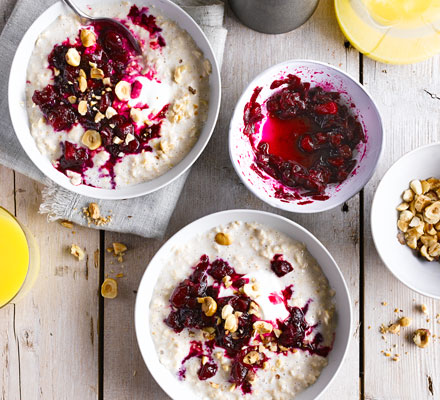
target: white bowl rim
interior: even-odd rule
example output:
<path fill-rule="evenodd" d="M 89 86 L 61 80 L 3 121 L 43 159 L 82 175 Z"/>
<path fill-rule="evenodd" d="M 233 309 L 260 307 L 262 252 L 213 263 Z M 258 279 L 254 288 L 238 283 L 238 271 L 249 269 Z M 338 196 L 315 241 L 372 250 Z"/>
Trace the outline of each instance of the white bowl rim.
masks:
<path fill-rule="evenodd" d="M 371 209 L 370 219 L 370 223 L 373 241 L 377 252 L 382 262 L 395 278 L 401 282 L 410 289 L 418 293 L 428 297 L 436 299 L 440 299 L 440 295 L 436 295 L 422 290 L 416 287 L 407 281 L 398 276 L 388 265 L 385 261 L 380 250 L 380 247 L 376 241 L 375 234 L 374 235 L 375 230 L 374 226 L 375 226 L 373 218 L 374 218 L 374 211 L 378 204 L 376 200 L 379 191 L 382 187 L 384 177 L 401 162 L 408 156 L 430 147 L 440 146 L 440 142 L 435 142 L 421 146 L 409 151 L 396 160 L 387 170 L 380 180 L 379 184 L 376 189 L 373 199 Z"/>
<path fill-rule="evenodd" d="M 347 338 L 343 346 L 343 350 L 340 356 L 340 361 L 327 383 L 323 386 L 316 399 L 322 396 L 337 376 L 346 358 L 351 341 L 351 335 L 353 320 L 353 313 L 350 293 L 345 278 L 336 261 L 324 245 L 308 230 L 299 224 L 283 216 L 266 211 L 250 209 L 230 209 L 209 214 L 191 222 L 180 229 L 175 233 L 157 250 L 147 266 L 140 281 L 137 292 L 134 313 L 136 338 L 138 346 L 145 364 L 150 373 L 158 384 L 167 395 L 173 398 L 168 388 L 163 386 L 160 382 L 158 370 L 150 368 L 148 354 L 144 353 L 145 349 L 141 345 L 138 332 L 141 328 L 139 318 L 141 312 L 139 304 L 139 295 L 148 275 L 148 267 L 153 264 L 163 250 L 174 237 L 178 235 L 183 231 L 190 230 L 193 225 L 200 223 L 204 220 L 236 213 L 242 215 L 255 216 L 265 216 L 292 225 L 317 244 L 333 266 L 337 278 L 341 281 L 344 295 L 348 301 L 348 319 L 347 324 L 349 328 L 347 334 Z"/>
<path fill-rule="evenodd" d="M 20 145 L 36 167 L 48 178 L 62 187 L 72 192 L 89 197 L 106 200 L 121 200 L 143 196 L 157 191 L 172 183 L 184 174 L 198 159 L 208 144 L 212 136 L 214 130 L 217 124 L 221 103 L 222 91 L 220 71 L 217 59 L 210 42 L 201 28 L 189 14 L 178 5 L 170 0 L 142 0 L 146 3 L 165 3 L 167 7 L 173 8 L 191 21 L 194 27 L 201 36 L 210 53 L 204 55 L 211 60 L 212 68 L 211 77 L 213 81 L 210 88 L 218 87 L 218 95 L 215 100 L 215 104 L 209 105 L 213 110 L 212 126 L 208 126 L 206 121 L 203 129 L 209 130 L 204 142 L 198 151 L 189 159 L 189 155 L 195 148 L 200 139 L 201 134 L 197 141 L 181 161 L 169 170 L 152 180 L 129 186 L 118 189 L 109 189 L 95 188 L 90 186 L 84 185 L 75 186 L 61 176 L 59 176 L 60 172 L 55 170 L 50 172 L 48 168 L 40 164 L 37 154 L 34 154 L 35 149 L 25 141 L 24 136 L 29 135 L 32 140 L 35 141 L 29 129 L 23 133 L 17 133 L 21 129 L 17 129 L 17 118 L 16 113 L 12 111 L 17 104 L 12 102 L 14 97 L 10 96 L 11 91 L 14 83 L 14 66 L 20 63 L 19 52 L 26 42 L 32 39 L 31 34 L 32 28 L 40 21 L 44 21 L 46 15 L 50 14 L 57 8 L 63 5 L 63 1 L 59 0 L 43 11 L 32 23 L 23 36 L 15 52 L 9 73 L 8 86 L 8 103 L 9 113 L 13 128 Z M 151 183 L 169 174 L 169 179 L 153 188 L 145 190 L 134 191 L 131 193 L 124 193 L 131 188 L 147 183 Z M 180 165 L 184 165 L 180 172 L 176 172 L 176 168 Z M 175 22 L 179 25 L 179 21 Z"/>
<path fill-rule="evenodd" d="M 384 140 L 384 133 L 382 116 L 376 103 L 366 87 L 340 68 L 332 65 L 328 63 L 311 59 L 291 59 L 272 66 L 259 73 L 245 88 L 236 103 L 229 126 L 229 156 L 235 171 L 247 189 L 251 191 L 256 197 L 273 207 L 287 211 L 302 214 L 312 214 L 327 211 L 335 208 L 357 195 L 368 183 L 371 179 L 383 154 Z M 356 191 L 349 197 L 344 200 L 341 200 L 332 205 L 326 204 L 326 200 L 322 202 L 323 206 L 319 211 L 311 210 L 305 205 L 298 209 L 292 210 L 291 202 L 275 202 L 272 198 L 265 195 L 260 191 L 255 190 L 254 186 L 246 179 L 242 175 L 236 161 L 233 157 L 232 151 L 232 125 L 235 115 L 238 111 L 237 107 L 242 101 L 249 88 L 256 85 L 261 78 L 272 70 L 278 70 L 287 65 L 293 64 L 291 63 L 308 63 L 328 67 L 340 73 L 361 89 L 369 99 L 377 115 L 381 134 L 380 146 L 374 166 L 365 178 L 365 182 L 361 185 L 357 185 Z"/>

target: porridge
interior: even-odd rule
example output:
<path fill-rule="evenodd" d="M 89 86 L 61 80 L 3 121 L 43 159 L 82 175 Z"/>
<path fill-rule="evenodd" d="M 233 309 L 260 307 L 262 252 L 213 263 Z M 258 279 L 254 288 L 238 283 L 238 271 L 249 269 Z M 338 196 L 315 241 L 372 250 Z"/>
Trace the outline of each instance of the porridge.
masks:
<path fill-rule="evenodd" d="M 314 383 L 327 363 L 327 357 L 333 346 L 335 327 L 335 308 L 333 300 L 334 293 L 321 269 L 304 245 L 274 230 L 257 223 L 246 223 L 238 221 L 211 230 L 194 238 L 191 242 L 174 248 L 165 261 L 161 276 L 155 287 L 150 306 L 150 329 L 160 362 L 201 399 L 238 399 L 242 397 L 256 399 L 288 399 Z"/>
<path fill-rule="evenodd" d="M 94 7 L 88 10 L 91 15 L 117 18 L 134 33 L 142 48 L 142 55 L 137 55 L 125 37 L 111 25 L 95 23 L 84 26 L 74 14 L 60 16 L 39 36 L 28 66 L 26 95 L 31 131 L 40 152 L 48 158 L 56 169 L 68 176 L 74 185 L 82 184 L 102 188 L 112 189 L 151 180 L 163 174 L 183 159 L 193 146 L 207 117 L 208 109 L 210 64 L 187 32 L 151 8 L 140 8 L 126 1 Z"/>
<path fill-rule="evenodd" d="M 356 164 L 355 154 L 358 145 L 366 140 L 362 126 L 347 106 L 342 103 L 340 93 L 326 90 L 318 86 L 314 87 L 308 82 L 303 82 L 298 76 L 290 74 L 278 80 L 274 80 L 270 86 L 271 94 L 266 98 L 258 99 L 263 88 L 257 86 L 243 111 L 244 133 L 250 142 L 254 156 L 254 162 L 251 168 L 263 179 L 270 177 L 277 181 L 275 197 L 287 200 L 299 200 L 305 197 L 309 199 L 301 204 L 306 204 L 314 200 L 328 200 L 326 189 L 328 185 L 341 183 L 349 177 Z"/>

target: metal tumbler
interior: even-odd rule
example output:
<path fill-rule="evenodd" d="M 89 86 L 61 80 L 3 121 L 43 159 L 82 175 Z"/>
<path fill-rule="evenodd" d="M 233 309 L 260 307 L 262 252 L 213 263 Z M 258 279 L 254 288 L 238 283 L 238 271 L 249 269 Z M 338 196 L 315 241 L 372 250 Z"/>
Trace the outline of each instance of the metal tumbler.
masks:
<path fill-rule="evenodd" d="M 306 22 L 313 14 L 320 0 L 229 0 L 230 7 L 243 24 L 256 31 L 272 34 L 278 34 L 288 32 L 297 28 Z"/>

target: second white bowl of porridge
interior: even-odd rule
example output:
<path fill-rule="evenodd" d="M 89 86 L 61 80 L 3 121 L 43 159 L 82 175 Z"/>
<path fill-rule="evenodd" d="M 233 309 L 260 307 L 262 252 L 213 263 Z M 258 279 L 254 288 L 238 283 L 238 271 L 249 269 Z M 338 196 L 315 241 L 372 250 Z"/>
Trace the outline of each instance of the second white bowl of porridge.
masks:
<path fill-rule="evenodd" d="M 14 129 L 21 144 L 29 157 L 42 172 L 56 183 L 74 192 L 94 198 L 119 199 L 134 197 L 153 192 L 174 181 L 194 163 L 209 141 L 217 119 L 221 97 L 220 75 L 213 51 L 206 37 L 194 20 L 179 7 L 169 0 L 142 0 L 126 2 L 115 1 L 79 0 L 79 6 L 92 15 L 118 18 L 135 34 L 142 46 L 142 55 L 135 54 L 122 34 L 103 24 L 83 25 L 71 11 L 59 2 L 48 9 L 34 22 L 21 41 L 12 64 L 9 85 L 9 108 Z"/>
<path fill-rule="evenodd" d="M 230 210 L 209 215 L 190 224 L 174 235 L 153 257 L 141 281 L 136 300 L 135 324 L 139 347 L 150 372 L 165 392 L 173 399 L 237 399 L 241 398 L 264 399 L 316 399 L 330 384 L 343 362 L 351 335 L 351 313 L 350 298 L 342 275 L 334 259 L 319 241 L 305 229 L 288 219 L 269 213 L 251 210 Z"/>

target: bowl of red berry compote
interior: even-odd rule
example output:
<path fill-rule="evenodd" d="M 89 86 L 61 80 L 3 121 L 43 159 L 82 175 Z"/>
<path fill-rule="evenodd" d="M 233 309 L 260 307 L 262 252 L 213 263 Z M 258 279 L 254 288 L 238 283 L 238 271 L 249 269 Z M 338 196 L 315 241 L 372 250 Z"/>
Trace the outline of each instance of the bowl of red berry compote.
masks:
<path fill-rule="evenodd" d="M 96 17 L 109 17 L 118 20 L 131 31 L 141 47 L 141 53 L 136 52 L 123 30 L 104 22 L 93 22 L 86 24 L 60 3 L 56 3 L 36 20 L 21 42 L 12 65 L 9 91 L 11 118 L 18 137 L 29 156 L 42 171 L 57 183 L 73 191 L 95 198 L 123 198 L 139 196 L 154 191 L 174 180 L 194 162 L 209 140 L 217 115 L 220 98 L 219 73 L 212 50 L 205 36 L 193 20 L 171 1 L 84 1 L 78 3 L 89 14 Z"/>
<path fill-rule="evenodd" d="M 185 227 L 168 241 L 151 261 L 142 279 L 137 295 L 135 315 L 136 331 L 140 348 L 149 371 L 172 399 L 262 400 L 267 399 L 289 400 L 293 398 L 300 400 L 316 398 L 324 391 L 341 365 L 349 340 L 351 328 L 350 299 L 342 276 L 335 262 L 319 241 L 303 228 L 285 218 L 268 213 L 250 210 L 232 210 L 209 215 Z"/>
<path fill-rule="evenodd" d="M 383 132 L 381 118 L 374 101 L 361 85 L 343 71 L 327 64 L 304 60 L 292 60 L 271 67 L 255 78 L 245 90 L 237 104 L 230 124 L 229 141 L 230 157 L 236 171 L 243 182 L 255 195 L 275 207 L 294 212 L 311 213 L 330 209 L 344 202 L 359 192 L 372 176 L 380 156 L 383 139 Z"/>

